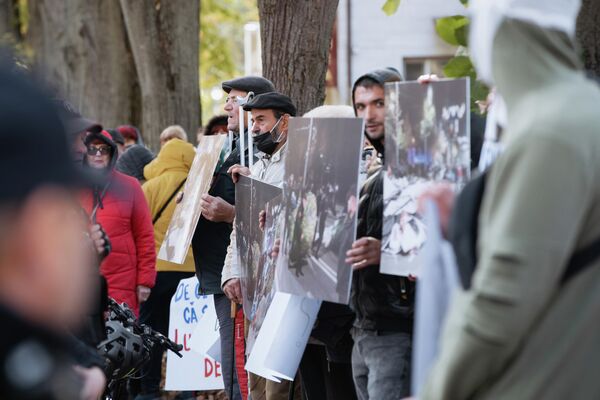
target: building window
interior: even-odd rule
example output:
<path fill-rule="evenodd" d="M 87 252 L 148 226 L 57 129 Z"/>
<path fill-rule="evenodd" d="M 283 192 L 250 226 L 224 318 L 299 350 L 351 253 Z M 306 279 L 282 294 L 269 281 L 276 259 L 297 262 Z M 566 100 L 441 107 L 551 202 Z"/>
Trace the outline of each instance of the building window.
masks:
<path fill-rule="evenodd" d="M 440 77 L 444 77 L 443 68 L 452 57 L 453 56 L 441 56 L 443 57 L 405 58 L 404 62 L 405 79 L 409 81 L 411 80 L 415 80 L 420 76 L 426 74 L 435 74 Z"/>

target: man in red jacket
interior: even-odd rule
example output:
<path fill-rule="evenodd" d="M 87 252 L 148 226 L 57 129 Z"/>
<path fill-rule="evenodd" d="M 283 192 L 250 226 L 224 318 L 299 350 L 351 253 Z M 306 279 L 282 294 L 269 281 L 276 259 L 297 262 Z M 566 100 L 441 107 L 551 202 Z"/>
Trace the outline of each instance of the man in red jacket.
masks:
<path fill-rule="evenodd" d="M 82 199 L 82 206 L 92 217 L 93 221 L 102 225 L 112 243 L 112 253 L 101 263 L 101 271 L 108 283 L 109 296 L 120 302 L 125 302 L 138 314 L 139 304 L 147 299 L 154 284 L 156 275 L 155 266 L 156 258 L 153 228 L 147 202 L 137 180 L 114 170 L 117 157 L 117 147 L 109 133 L 105 131 L 91 133 L 85 138 L 86 156 L 84 163 L 100 173 L 108 175 L 108 183 L 85 193 Z"/>

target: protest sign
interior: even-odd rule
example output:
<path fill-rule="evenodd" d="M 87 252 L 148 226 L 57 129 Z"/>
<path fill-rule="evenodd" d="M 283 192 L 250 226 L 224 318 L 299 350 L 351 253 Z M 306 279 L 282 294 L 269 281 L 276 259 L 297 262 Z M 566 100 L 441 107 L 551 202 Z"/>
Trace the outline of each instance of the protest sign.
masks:
<path fill-rule="evenodd" d="M 321 301 L 278 292 L 274 296 L 245 367 L 248 371 L 273 381 L 279 382 L 283 379 L 293 381 L 321 304 Z"/>
<path fill-rule="evenodd" d="M 217 360 L 192 350 L 199 345 L 193 346 L 194 342 L 192 338 L 196 336 L 195 341 L 205 343 L 205 348 L 210 348 L 214 346 L 214 335 L 204 336 L 196 333 L 202 326 L 209 332 L 216 327 L 218 339 L 218 327 L 214 305 L 213 296 L 199 295 L 198 290 L 199 283 L 196 277 L 180 280 L 176 293 L 171 300 L 170 313 L 169 338 L 175 342 L 183 346 L 181 358 L 171 352 L 167 352 L 167 360 L 165 390 L 214 390 L 223 389 L 223 382 L 221 365 Z"/>
<path fill-rule="evenodd" d="M 198 145 L 195 157 L 183 190 L 183 200 L 177 205 L 158 254 L 158 258 L 164 260 L 178 264 L 183 264 L 191 243 L 195 229 L 201 214 L 200 205 L 201 196 L 208 193 L 214 172 L 226 139 L 226 135 L 215 135 L 211 136 L 202 136 Z"/>
<path fill-rule="evenodd" d="M 385 85 L 386 109 L 385 130 L 384 207 L 380 272 L 399 276 L 417 275 L 419 267 L 423 263 L 422 248 L 426 241 L 426 228 L 416 206 L 421 193 L 434 182 L 448 181 L 460 189 L 470 178 L 470 144 L 469 83 L 468 79 L 443 80 L 426 84 L 414 82 L 396 82 Z"/>
<path fill-rule="evenodd" d="M 251 352 L 270 305 L 275 294 L 274 285 L 276 259 L 271 256 L 276 240 L 280 237 L 281 231 L 281 220 L 282 196 L 280 195 L 265 204 L 265 223 L 261 254 L 256 274 L 257 278 L 256 282 L 254 298 L 251 309 L 246 314 L 250 322 L 250 325 L 246 342 L 246 350 L 248 355 Z"/>
<path fill-rule="evenodd" d="M 425 208 L 424 219 L 428 234 L 428 238 L 423 250 L 424 263 L 417 284 L 415 321 L 413 354 L 412 359 L 411 387 L 413 395 L 418 396 L 439 353 L 439 343 L 448 308 L 454 293 L 460 290 L 460 282 L 454 252 L 450 243 L 443 239 L 442 235 L 438 209 L 433 202 L 428 201 Z"/>
<path fill-rule="evenodd" d="M 363 120 L 355 118 L 294 118 L 289 123 L 288 145 L 283 188 L 284 224 L 281 242 L 281 250 L 276 271 L 276 289 L 286 293 L 339 303 L 348 304 L 352 271 L 345 261 L 346 251 L 350 249 L 355 237 L 358 200 L 359 169 L 363 143 Z"/>
<path fill-rule="evenodd" d="M 259 213 L 264 210 L 266 203 L 275 197 L 281 194 L 281 188 L 241 175 L 236 185 L 236 220 L 235 218 L 237 260 L 241 274 L 240 278 L 244 312 L 247 319 L 252 320 L 252 313 L 259 274 L 262 269 L 261 263 L 265 261 L 262 256 L 263 232 L 259 225 Z"/>

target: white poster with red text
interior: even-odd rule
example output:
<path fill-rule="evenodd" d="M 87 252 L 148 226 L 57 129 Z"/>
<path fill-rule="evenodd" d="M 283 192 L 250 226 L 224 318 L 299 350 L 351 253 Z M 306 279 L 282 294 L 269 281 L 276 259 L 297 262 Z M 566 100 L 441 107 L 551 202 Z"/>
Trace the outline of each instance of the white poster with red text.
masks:
<path fill-rule="evenodd" d="M 224 388 L 221 364 L 214 358 L 206 354 L 198 352 L 194 343 L 203 343 L 205 338 L 212 343 L 206 343 L 204 347 L 209 348 L 219 348 L 218 342 L 215 343 L 214 337 L 203 336 L 192 340 L 193 335 L 200 327 L 205 327 L 210 331 L 218 331 L 218 324 L 214 307 L 213 296 L 202 295 L 198 294 L 198 281 L 196 277 L 180 280 L 176 293 L 171 299 L 170 312 L 169 338 L 179 344 L 183 344 L 182 358 L 171 352 L 167 352 L 167 361 L 165 390 L 184 391 L 218 390 Z"/>

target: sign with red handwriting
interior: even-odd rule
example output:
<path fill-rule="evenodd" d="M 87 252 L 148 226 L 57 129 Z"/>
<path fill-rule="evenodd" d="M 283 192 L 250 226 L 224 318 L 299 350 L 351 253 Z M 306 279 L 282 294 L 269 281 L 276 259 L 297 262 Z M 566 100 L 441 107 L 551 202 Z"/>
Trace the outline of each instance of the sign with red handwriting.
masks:
<path fill-rule="evenodd" d="M 176 293 L 171 300 L 170 311 L 169 338 L 179 344 L 183 344 L 183 359 L 171 352 L 167 352 L 167 361 L 165 390 L 181 391 L 212 390 L 223 389 L 222 366 L 216 359 L 206 354 L 202 354 L 194 350 L 193 342 L 202 342 L 204 338 L 192 338 L 194 333 L 199 327 L 206 325 L 213 329 L 218 325 L 214 308 L 213 296 L 202 295 L 198 293 L 198 281 L 196 277 L 180 280 Z M 219 344 L 212 341 L 207 347 L 219 347 Z"/>

